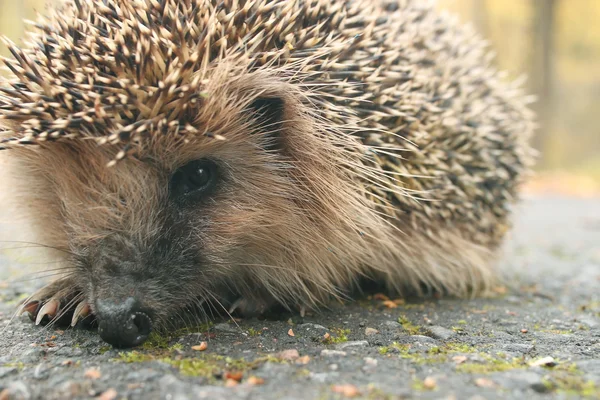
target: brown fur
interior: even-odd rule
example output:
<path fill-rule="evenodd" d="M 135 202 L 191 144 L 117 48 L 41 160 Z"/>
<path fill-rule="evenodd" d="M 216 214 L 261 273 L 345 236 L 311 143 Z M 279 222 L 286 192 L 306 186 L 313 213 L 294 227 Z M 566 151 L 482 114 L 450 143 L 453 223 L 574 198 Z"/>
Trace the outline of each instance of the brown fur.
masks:
<path fill-rule="evenodd" d="M 359 39 L 354 29 L 342 28 L 329 39 L 309 29 L 300 32 L 287 48 L 275 50 L 265 43 L 261 51 L 273 51 L 259 66 L 250 68 L 261 57 L 257 49 L 244 52 L 235 46 L 210 55 L 200 50 L 195 71 L 173 70 L 178 88 L 190 84 L 206 95 L 197 100 L 141 99 L 127 91 L 125 103 L 136 104 L 143 129 L 127 128 L 128 140 L 118 135 L 133 121 L 125 121 L 128 112 L 96 111 L 97 121 L 107 132 L 94 132 L 96 125 L 86 125 L 86 130 L 67 127 L 58 141 L 37 140 L 35 124 L 24 115 L 13 102 L 17 97 L 8 93 L 1 109 L 7 142 L 23 189 L 37 211 L 41 243 L 69 250 L 76 259 L 91 259 L 98 244 L 110 242 L 116 259 L 137 260 L 154 242 L 170 235 L 166 208 L 168 176 L 187 162 L 205 157 L 217 159 L 224 182 L 213 196 L 186 219 L 200 222 L 186 233 L 202 248 L 203 266 L 192 275 L 179 277 L 181 286 L 168 293 L 170 306 L 165 308 L 165 294 L 153 294 L 153 285 L 143 286 L 146 301 L 162 318 L 200 297 L 215 297 L 222 284 L 254 302 L 277 300 L 289 306 L 300 304 L 315 306 L 343 294 L 361 275 L 384 280 L 392 290 L 419 289 L 424 285 L 456 295 L 482 292 L 494 282 L 493 256 L 508 225 L 506 208 L 530 163 L 530 151 L 525 142 L 533 126 L 521 95 L 498 83 L 483 63 L 478 43 L 447 19 L 440 23 L 432 10 L 410 1 L 394 14 L 374 4 L 371 16 L 354 8 L 368 4 L 339 2 L 321 8 L 333 17 L 360 19 Z M 281 127 L 259 127 L 248 107 L 256 97 L 277 97 L 285 103 Z M 66 267 L 75 287 L 90 304 L 113 289 L 88 277 L 86 267 Z M 397 60 L 372 66 L 357 55 L 380 44 L 383 50 L 396 52 Z M 121 65 L 121 77 L 151 86 L 155 74 L 165 82 L 169 80 L 150 64 L 142 82 Z M 427 45 L 426 39 L 436 39 L 433 27 L 450 29 L 463 47 L 453 48 L 445 35 Z M 41 55 L 30 49 L 15 73 L 20 80 L 27 80 L 22 71 L 38 68 L 26 60 Z M 341 65 L 352 58 L 360 70 L 353 72 L 354 83 L 345 79 Z M 277 7 L 309 13 L 303 2 L 273 3 Z M 272 130 L 281 141 L 276 151 L 263 150 Z M 166 123 L 186 117 L 185 135 L 161 120 L 167 114 Z M 299 25 L 317 26 L 315 19 L 297 17 Z M 461 72 L 453 66 L 466 68 L 462 83 L 449 78 Z M 401 22 L 406 25 L 405 32 L 385 33 Z M 303 35 L 315 37 L 315 43 L 299 45 Z M 69 98 L 58 109 L 67 119 Z M 390 24 L 376 22 L 376 16 L 388 15 Z M 19 142 L 35 141 L 39 147 L 18 146 Z M 260 38 L 260 23 L 249 37 Z M 396 41 L 416 48 L 404 52 Z M 52 90 L 36 86 L 41 94 Z M 140 33 L 142 47 L 147 38 Z M 415 61 L 401 61 L 410 55 Z"/>

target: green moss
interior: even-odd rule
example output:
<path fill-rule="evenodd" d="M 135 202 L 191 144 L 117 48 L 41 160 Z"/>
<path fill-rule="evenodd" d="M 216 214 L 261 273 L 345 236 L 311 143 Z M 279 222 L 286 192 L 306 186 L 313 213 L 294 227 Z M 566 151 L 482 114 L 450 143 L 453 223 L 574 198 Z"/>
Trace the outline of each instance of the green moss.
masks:
<path fill-rule="evenodd" d="M 17 362 L 11 362 L 3 364 L 3 367 L 11 368 L 15 368 L 19 371 L 22 371 L 26 366 L 26 364 L 20 361 L 15 361 Z"/>
<path fill-rule="evenodd" d="M 450 354 L 453 353 L 474 353 L 478 350 L 472 346 L 470 346 L 466 344 L 454 342 L 451 342 L 446 344 L 442 347 L 446 353 Z"/>
<path fill-rule="evenodd" d="M 497 357 L 484 353 L 479 353 L 479 355 L 484 361 L 481 363 L 467 362 L 456 366 L 456 370 L 463 373 L 482 374 L 486 374 L 517 369 L 523 369 L 528 367 L 528 364 L 521 358 L 506 359 L 506 356 L 502 353 L 498 353 Z"/>
<path fill-rule="evenodd" d="M 390 394 L 387 393 L 375 386 L 375 384 L 371 383 L 367 385 L 368 394 L 367 392 L 366 399 L 369 400 L 390 400 L 397 399 L 398 397 L 394 395 Z"/>
<path fill-rule="evenodd" d="M 399 317 L 398 321 L 409 335 L 418 335 L 421 330 L 422 329 L 418 326 L 413 324 L 412 323 L 405 315 L 403 315 Z"/>
<path fill-rule="evenodd" d="M 262 331 L 253 329 L 254 328 L 249 328 L 248 330 L 248 334 L 253 337 L 258 336 L 262 334 Z"/>
<path fill-rule="evenodd" d="M 584 398 L 600 398 L 600 388 L 593 381 L 585 380 L 581 371 L 577 369 L 576 365 L 572 363 L 568 363 L 564 364 L 560 364 L 555 368 L 555 372 L 548 375 L 543 381 L 545 386 L 551 391 L 569 396 Z"/>
<path fill-rule="evenodd" d="M 143 353 L 136 351 L 132 351 L 128 352 L 122 352 L 118 353 L 118 358 L 112 360 L 115 361 L 119 361 L 127 363 L 135 363 L 151 361 L 155 359 L 152 355 Z"/>
<path fill-rule="evenodd" d="M 163 336 L 156 332 L 152 332 L 149 336 L 147 340 L 142 344 L 141 348 L 145 350 L 163 349 L 167 349 L 169 347 L 169 343 L 170 337 L 165 335 Z"/>
<path fill-rule="evenodd" d="M 328 338 L 323 341 L 323 343 L 328 344 L 332 344 L 343 343 L 348 341 L 348 337 L 347 336 L 352 332 L 348 329 L 336 328 L 331 328 L 330 330 L 332 333 Z"/>
<path fill-rule="evenodd" d="M 99 349 L 99 354 L 101 354 L 101 355 L 106 353 L 107 352 L 113 348 L 110 346 L 104 346 Z"/>
<path fill-rule="evenodd" d="M 459 320 L 458 323 L 460 325 L 466 325 L 467 323 L 467 321 L 465 320 Z"/>
<path fill-rule="evenodd" d="M 466 363 L 458 365 L 456 369 L 457 371 L 465 373 L 478 374 L 489 374 L 491 373 L 512 370 L 520 368 L 524 368 L 524 366 L 517 363 L 505 362 L 490 362 L 488 363 Z"/>
<path fill-rule="evenodd" d="M 211 360 L 195 358 L 176 360 L 167 358 L 160 361 L 168 363 L 179 370 L 183 375 L 211 378 L 219 371 L 219 364 Z"/>
<path fill-rule="evenodd" d="M 441 346 L 436 346 L 431 348 L 424 352 L 411 351 L 411 344 L 401 344 L 394 342 L 388 346 L 380 347 L 378 352 L 383 355 L 395 350 L 399 353 L 399 357 L 409 360 L 414 363 L 422 365 L 423 364 L 431 364 L 449 362 L 452 355 L 457 354 L 470 353 L 474 353 L 477 351 L 474 347 L 460 343 L 448 343 Z"/>

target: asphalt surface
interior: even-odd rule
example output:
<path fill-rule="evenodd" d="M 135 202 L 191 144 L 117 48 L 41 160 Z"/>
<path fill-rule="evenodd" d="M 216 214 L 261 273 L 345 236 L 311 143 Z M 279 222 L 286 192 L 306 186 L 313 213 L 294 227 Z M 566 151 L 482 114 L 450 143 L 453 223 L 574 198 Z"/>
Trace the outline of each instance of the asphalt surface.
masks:
<path fill-rule="evenodd" d="M 105 345 L 94 331 L 78 330 L 59 331 L 33 326 L 26 315 L 9 322 L 18 300 L 44 281 L 27 279 L 37 259 L 6 245 L 0 256 L 0 320 L 0 399 L 56 399 L 79 398 L 117 399 L 328 399 L 347 398 L 384 399 L 541 399 L 600 398 L 600 199 L 529 198 L 517 209 L 516 224 L 501 264 L 507 283 L 491 298 L 470 300 L 434 299 L 404 301 L 377 296 L 337 305 L 319 314 L 273 320 L 221 320 L 167 337 L 156 337 L 137 351 L 117 351 Z"/>

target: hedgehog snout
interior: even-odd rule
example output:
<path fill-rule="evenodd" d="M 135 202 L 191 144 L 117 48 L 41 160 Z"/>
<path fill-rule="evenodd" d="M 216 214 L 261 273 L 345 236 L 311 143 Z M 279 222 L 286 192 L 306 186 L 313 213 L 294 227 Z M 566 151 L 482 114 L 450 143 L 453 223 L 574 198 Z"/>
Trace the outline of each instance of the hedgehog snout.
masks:
<path fill-rule="evenodd" d="M 143 309 L 138 301 L 131 296 L 124 301 L 116 302 L 113 300 L 96 300 L 96 315 L 98 319 L 98 332 L 102 339 L 115 347 L 121 348 L 134 347 L 143 343 L 148 337 L 152 330 L 152 320 L 149 312 Z"/>

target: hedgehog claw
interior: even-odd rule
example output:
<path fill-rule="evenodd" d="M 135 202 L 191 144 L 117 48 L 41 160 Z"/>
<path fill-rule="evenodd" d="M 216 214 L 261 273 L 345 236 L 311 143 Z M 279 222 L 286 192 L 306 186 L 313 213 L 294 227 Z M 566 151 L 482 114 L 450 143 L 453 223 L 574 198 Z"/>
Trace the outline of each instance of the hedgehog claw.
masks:
<path fill-rule="evenodd" d="M 81 293 L 78 289 L 74 281 L 70 278 L 65 278 L 53 282 L 45 286 L 40 289 L 26 300 L 16 312 L 20 315 L 27 313 L 30 319 L 37 325 L 45 325 L 49 323 L 55 325 L 66 327 L 71 323 L 74 311 L 80 302 Z"/>
<path fill-rule="evenodd" d="M 38 313 L 35 323 L 38 326 L 46 315 L 51 319 L 55 317 L 58 313 L 60 306 L 60 302 L 54 299 L 49 301 L 42 306 Z"/>
<path fill-rule="evenodd" d="M 228 311 L 230 313 L 228 314 L 233 314 L 242 304 L 244 302 L 244 298 L 239 298 L 232 304 Z"/>
<path fill-rule="evenodd" d="M 299 311 L 300 317 L 304 318 L 306 313 L 306 307 L 304 305 L 300 305 L 302 306 L 299 306 Z"/>
<path fill-rule="evenodd" d="M 90 314 L 91 310 L 90 306 L 87 302 L 83 301 L 79 303 L 75 309 L 72 317 L 71 326 L 74 327 L 80 319 L 84 319 Z"/>
<path fill-rule="evenodd" d="M 40 307 L 40 302 L 36 300 L 34 301 L 30 301 L 22 305 L 21 308 L 18 313 L 19 316 L 25 314 L 23 313 L 28 313 L 29 318 L 33 321 L 35 320 L 35 316 Z"/>

